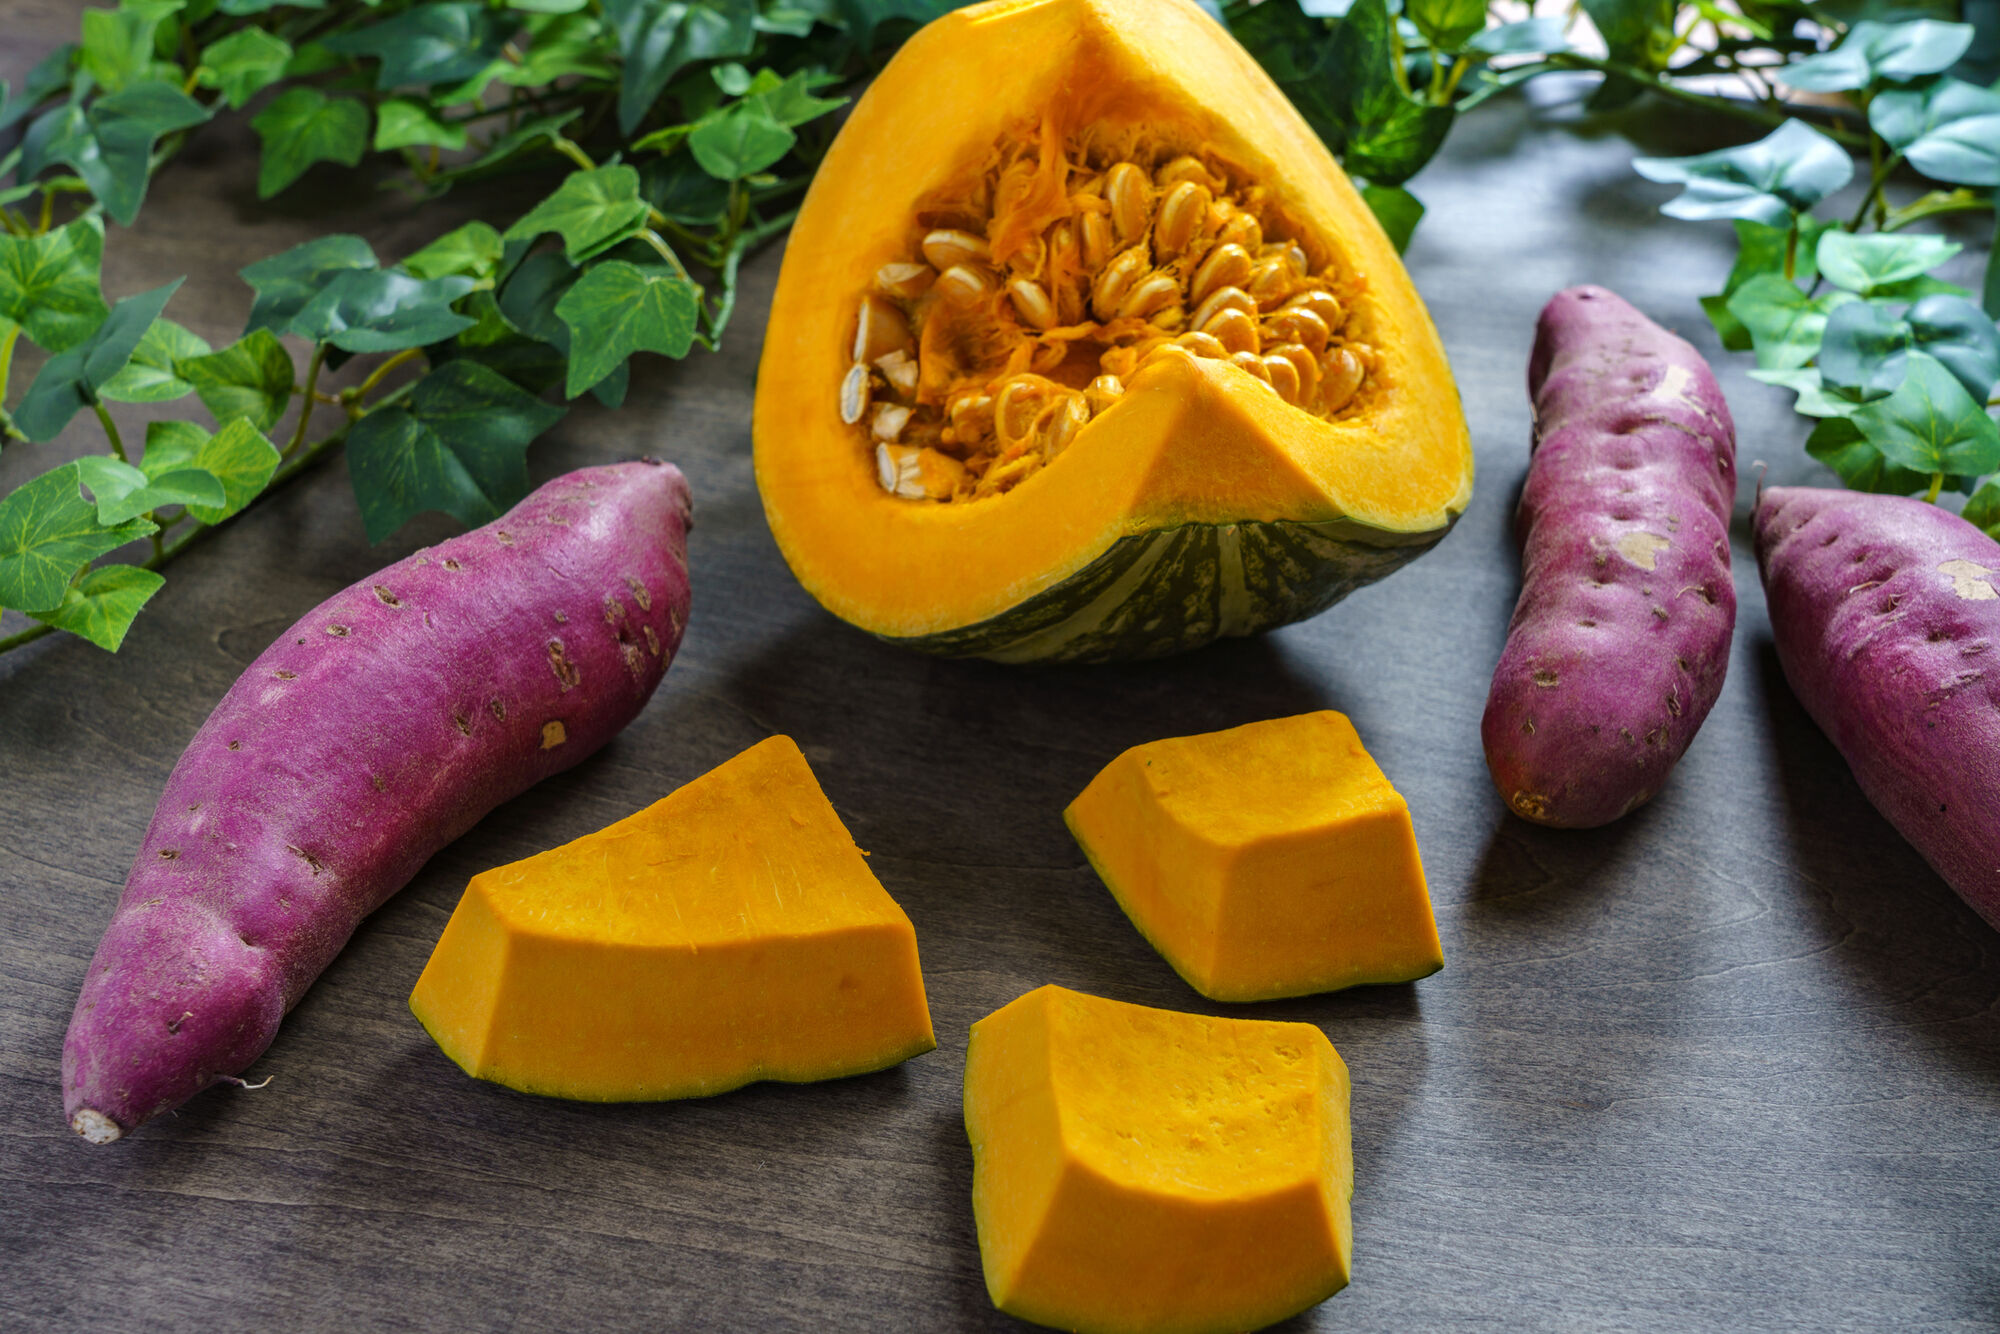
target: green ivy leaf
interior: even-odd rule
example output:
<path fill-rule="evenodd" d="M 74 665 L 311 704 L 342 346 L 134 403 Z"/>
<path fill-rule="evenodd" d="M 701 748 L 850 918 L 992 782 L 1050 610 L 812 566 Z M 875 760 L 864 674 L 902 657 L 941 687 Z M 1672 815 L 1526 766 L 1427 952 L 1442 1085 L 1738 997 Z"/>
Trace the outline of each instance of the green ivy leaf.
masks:
<path fill-rule="evenodd" d="M 42 443 L 53 439 L 77 411 L 98 401 L 102 390 L 128 363 L 144 336 L 184 279 L 177 279 L 152 291 L 118 301 L 101 324 L 87 338 L 47 360 L 13 412 L 17 426 L 32 440 Z"/>
<path fill-rule="evenodd" d="M 1993 319 L 1971 301 L 1960 296 L 1940 295 L 1925 297 L 1910 307 L 1905 316 L 1916 347 L 1941 362 L 1976 400 L 1987 401 L 2000 379 L 2000 334 Z"/>
<path fill-rule="evenodd" d="M 695 228 L 719 225 L 726 217 L 730 202 L 730 185 L 710 175 L 688 157 L 668 160 L 656 159 L 647 163 L 642 175 L 643 194 L 653 207 L 670 220 Z"/>
<path fill-rule="evenodd" d="M 127 365 L 99 388 L 99 396 L 106 400 L 130 403 L 152 403 L 176 400 L 194 391 L 192 383 L 181 377 L 176 368 L 178 360 L 206 355 L 212 350 L 207 342 L 175 322 L 162 318 L 154 321 L 140 341 Z"/>
<path fill-rule="evenodd" d="M 532 146 L 550 141 L 571 121 L 584 113 L 580 107 L 528 120 L 516 129 L 493 139 L 475 160 L 445 174 L 438 179 L 461 179 L 489 171 Z"/>
<path fill-rule="evenodd" d="M 103 88 L 113 94 L 142 80 L 153 77 L 156 64 L 156 36 L 161 23 L 183 8 L 182 0 L 123 0 L 117 9 L 88 9 L 82 12 L 80 66 Z"/>
<path fill-rule="evenodd" d="M 430 0 L 395 16 L 356 31 L 333 33 L 320 39 L 328 49 L 343 55 L 373 57 L 381 61 L 375 86 L 384 90 L 415 84 L 448 83 L 474 76 L 494 60 L 519 26 L 477 0 Z"/>
<path fill-rule="evenodd" d="M 503 59 L 488 68 L 502 83 L 518 87 L 536 87 L 565 78 L 582 78 L 612 82 L 619 76 L 614 41 L 609 31 L 595 18 L 579 12 L 570 16 L 530 20 L 531 41 L 519 64 Z"/>
<path fill-rule="evenodd" d="M 1888 398 L 1861 408 L 1851 420 L 1891 465 L 1930 475 L 1982 476 L 2000 469 L 2000 427 L 1949 371 L 1933 357 L 1919 352 L 1910 354 L 1908 373 L 1901 386 Z"/>
<path fill-rule="evenodd" d="M 250 26 L 239 29 L 204 49 L 201 54 L 200 79 L 203 86 L 219 90 L 231 109 L 240 109 L 257 93 L 282 78 L 294 53 L 289 43 L 262 28 Z"/>
<path fill-rule="evenodd" d="M 1929 479 L 1926 475 L 1890 465 L 1854 422 L 1844 417 L 1830 417 L 1819 422 L 1806 443 L 1806 452 L 1838 475 L 1849 489 L 1870 493 L 1907 495 L 1927 488 Z"/>
<path fill-rule="evenodd" d="M 1637 158 L 1633 169 L 1648 180 L 1685 186 L 1683 193 L 1661 206 L 1662 214 L 1689 220 L 1744 218 L 1775 227 L 1788 227 L 1793 214 L 1807 212 L 1821 199 L 1846 185 L 1853 175 L 1853 162 L 1847 151 L 1825 134 L 1802 121 L 1790 120 L 1765 138 L 1743 147 L 1681 158 Z"/>
<path fill-rule="evenodd" d="M 475 321 L 452 310 L 450 304 L 473 289 L 472 279 L 455 275 L 426 280 L 395 270 L 350 270 L 336 273 L 292 321 L 288 331 L 351 353 L 388 352 L 443 341 L 471 326 Z"/>
<path fill-rule="evenodd" d="M 831 13 L 848 33 L 858 51 L 866 56 L 875 50 L 877 30 L 884 24 L 900 21 L 920 27 L 960 4 L 964 0 L 832 0 Z M 819 5 L 815 12 L 822 21 L 828 21 L 828 6 Z"/>
<path fill-rule="evenodd" d="M 2000 538 L 2000 482 L 1988 481 L 1969 498 L 1964 507 L 1961 516 L 1993 537 Z"/>
<path fill-rule="evenodd" d="M 833 75 L 800 70 L 768 90 L 753 87 L 748 90 L 776 123 L 789 128 L 808 123 L 834 111 L 847 103 L 847 98 L 824 98 L 817 95 L 818 89 L 830 86 L 838 81 Z M 760 70 L 760 77 L 771 72 Z"/>
<path fill-rule="evenodd" d="M 1379 186 L 1371 183 L 1362 188 L 1362 196 L 1400 254 L 1406 249 L 1425 211 L 1424 205 L 1405 188 Z"/>
<path fill-rule="evenodd" d="M 563 238 L 566 256 L 576 265 L 643 230 L 648 208 L 639 195 L 639 174 L 628 166 L 614 165 L 572 172 L 554 192 L 503 233 L 504 241 L 531 241 L 543 233 L 554 232 Z"/>
<path fill-rule="evenodd" d="M 1869 107 L 1870 125 L 1885 141 L 1902 152 L 1911 165 L 1934 179 L 1965 185 L 2000 186 L 2000 93 L 1953 79 L 1942 79 L 1920 90 L 1886 90 L 1876 95 Z"/>
<path fill-rule="evenodd" d="M 1781 68 L 1775 77 L 1786 86 L 1805 91 L 1836 92 L 1863 89 L 1878 81 L 1905 82 L 1948 69 L 1964 55 L 1976 34 L 1973 25 L 1920 19 L 1889 23 L 1865 20 L 1854 23 L 1838 47 Z"/>
<path fill-rule="evenodd" d="M 280 7 L 316 10 L 325 8 L 328 0 L 218 0 L 217 8 L 219 12 L 230 16 L 245 17 L 261 14 Z"/>
<path fill-rule="evenodd" d="M 1827 320 L 1817 361 L 1820 373 L 1826 384 L 1843 397 L 1862 404 L 1890 395 L 1905 379 L 1912 332 L 1910 324 L 1883 309 L 1864 301 L 1850 303 L 1834 311 Z"/>
<path fill-rule="evenodd" d="M 1465 50 L 1488 56 L 1544 54 L 1569 50 L 1565 22 L 1559 18 L 1549 17 L 1522 20 L 1498 25 L 1486 29 L 1465 44 Z"/>
<path fill-rule="evenodd" d="M 1748 330 L 1728 310 L 1728 300 L 1750 279 L 1764 273 L 1783 277 L 1787 250 L 1791 250 L 1795 280 L 1809 284 L 1817 277 L 1816 245 L 1820 236 L 1835 223 L 1801 215 L 1798 221 L 1798 240 L 1792 244 L 1790 228 L 1771 226 L 1746 219 L 1736 219 L 1733 224 L 1739 240 L 1738 255 L 1722 291 L 1700 300 L 1726 349 L 1739 352 L 1750 351 L 1754 343 Z"/>
<path fill-rule="evenodd" d="M 1836 285 L 1871 297 L 1944 264 L 1964 247 L 1956 243 L 1936 235 L 1875 233 L 1857 234 L 1836 228 L 1826 231 L 1818 242 L 1817 261 L 1820 274 Z"/>
<path fill-rule="evenodd" d="M 99 290 L 104 233 L 102 219 L 86 216 L 38 237 L 0 236 L 0 317 L 20 325 L 31 340 L 50 352 L 62 352 L 86 338 L 102 322 L 109 310 Z"/>
<path fill-rule="evenodd" d="M 1676 45 L 1675 22 L 1679 7 L 1675 0 L 1582 0 L 1582 7 L 1605 42 L 1609 59 L 1650 72 L 1665 69 Z M 1630 103 L 1643 91 L 1643 84 L 1619 74 L 1609 74 L 1586 105 L 1592 111 L 1608 111 Z"/>
<path fill-rule="evenodd" d="M 604 10 L 615 31 L 624 65 L 617 114 L 621 130 L 629 137 L 676 74 L 691 62 L 749 55 L 755 47 L 756 0 L 705 0 L 696 4 L 676 0 L 605 0 Z"/>
<path fill-rule="evenodd" d="M 692 155 L 706 173 L 721 180 L 735 181 L 768 169 L 785 156 L 797 140 L 794 132 L 778 122 L 755 100 L 746 100 L 704 118 L 694 126 L 687 140 Z M 638 181 L 634 176 L 634 192 L 636 197 Z"/>
<path fill-rule="evenodd" d="M 93 494 L 99 523 L 109 528 L 167 505 L 220 505 L 225 497 L 220 480 L 198 467 L 186 467 L 151 476 L 137 467 L 105 455 L 87 455 L 77 461 L 78 478 Z"/>
<path fill-rule="evenodd" d="M 384 101 L 377 108 L 377 119 L 373 146 L 378 152 L 401 148 L 433 146 L 453 150 L 463 149 L 467 142 L 467 132 L 463 124 L 452 124 L 441 121 L 427 104 L 411 99 L 397 98 Z"/>
<path fill-rule="evenodd" d="M 99 523 L 95 506 L 82 498 L 76 463 L 70 462 L 34 478 L 0 500 L 0 605 L 33 614 L 53 611 L 61 605 L 72 578 L 89 561 L 158 530 L 153 523 L 140 518 L 109 528 Z"/>
<path fill-rule="evenodd" d="M 1812 366 L 1787 370 L 1750 370 L 1750 377 L 1760 382 L 1791 390 L 1797 395 L 1793 409 L 1801 415 L 1816 418 L 1846 417 L 1858 410 L 1860 403 L 1828 392 L 1820 371 Z"/>
<path fill-rule="evenodd" d="M 31 113 L 47 98 L 70 85 L 74 65 L 80 53 L 80 47 L 73 42 L 60 47 L 38 62 L 25 77 L 21 91 L 11 98 L 0 98 L 0 131 L 7 129 Z"/>
<path fill-rule="evenodd" d="M 1486 0 L 1405 0 L 1403 12 L 1435 50 L 1455 54 L 1484 29 L 1486 21 Z"/>
<path fill-rule="evenodd" d="M 108 651 L 117 652 L 137 614 L 164 583 L 164 577 L 153 571 L 130 565 L 116 564 L 88 570 L 76 584 L 66 588 L 62 602 L 52 610 L 32 614 L 39 621 L 76 635 Z"/>
<path fill-rule="evenodd" d="M 311 166 L 324 160 L 351 167 L 358 164 L 368 145 L 368 110 L 360 101 L 349 97 L 329 97 L 314 86 L 292 86 L 265 108 L 250 122 L 263 142 L 257 191 L 260 199 L 269 199 L 297 180 Z"/>
<path fill-rule="evenodd" d="M 491 278 L 497 270 L 504 251 L 504 244 L 500 235 L 493 227 L 483 221 L 473 220 L 438 238 L 402 261 L 400 267 L 423 280 L 458 274 L 481 280 Z"/>
<path fill-rule="evenodd" d="M 1816 355 L 1828 316 L 1841 306 L 1858 299 L 1846 291 L 1835 291 L 1810 299 L 1797 286 L 1774 274 L 1762 274 L 1748 280 L 1727 302 L 1728 311 L 1749 331 L 1760 369 L 1793 369 L 1804 365 Z"/>
<path fill-rule="evenodd" d="M 160 136 L 204 123 L 212 113 L 170 83 L 155 80 L 135 84 L 91 102 L 87 111 L 74 103 L 58 108 L 35 121 L 23 140 L 24 158 L 20 173 L 23 179 L 37 175 L 49 163 L 62 162 L 71 166 L 115 220 L 127 226 L 136 218 L 149 182 L 153 147 Z"/>
<path fill-rule="evenodd" d="M 674 358 L 685 356 L 692 342 L 701 291 L 689 280 L 662 268 L 644 269 L 621 260 L 602 263 L 589 269 L 561 298 L 554 311 L 571 330 L 571 356 L 565 394 L 572 399 L 610 374 L 635 351 L 650 351 Z"/>
<path fill-rule="evenodd" d="M 261 494 L 280 463 L 279 451 L 246 417 L 232 417 L 213 435 L 192 422 L 156 421 L 148 425 L 145 452 L 138 468 L 150 479 L 193 467 L 215 478 L 221 489 L 221 499 L 214 504 L 194 503 L 188 510 L 198 522 L 213 525 L 233 516 Z"/>
<path fill-rule="evenodd" d="M 565 410 L 539 401 L 493 370 L 469 360 L 453 360 L 419 381 L 408 405 L 371 411 L 351 427 L 347 443 L 350 474 L 370 542 L 383 541 L 416 514 L 439 509 L 469 526 L 491 521 L 527 493 L 525 450 L 531 441 L 561 418 Z"/>
<path fill-rule="evenodd" d="M 352 270 L 374 270 L 379 264 L 369 245 L 360 236 L 333 234 L 314 239 L 246 267 L 238 273 L 257 293 L 244 333 L 266 328 L 280 334 L 288 332 L 295 317 L 338 274 Z"/>
<path fill-rule="evenodd" d="M 269 328 L 252 328 L 241 340 L 220 351 L 179 361 L 176 367 L 181 376 L 193 384 L 200 399 L 220 424 L 240 417 L 262 431 L 280 419 L 289 405 L 295 381 L 293 360 Z"/>

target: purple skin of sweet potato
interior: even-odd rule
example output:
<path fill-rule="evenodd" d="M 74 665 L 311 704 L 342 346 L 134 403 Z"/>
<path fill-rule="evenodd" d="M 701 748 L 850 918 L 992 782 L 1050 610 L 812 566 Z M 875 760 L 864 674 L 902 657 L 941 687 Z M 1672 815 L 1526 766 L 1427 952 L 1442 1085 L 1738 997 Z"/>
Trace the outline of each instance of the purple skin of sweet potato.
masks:
<path fill-rule="evenodd" d="M 597 750 L 637 715 L 665 674 L 687 622 L 689 489 L 678 468 L 649 460 L 576 471 L 549 482 L 496 522 L 409 557 L 335 595 L 295 624 L 245 671 L 205 722 L 170 775 L 115 914 L 88 970 L 63 1047 L 64 1112 L 74 1130 L 96 1143 L 115 1139 L 221 1079 L 239 1075 L 269 1046 L 283 1017 L 372 911 L 492 808 Z"/>
<path fill-rule="evenodd" d="M 2000 545 L 1970 523 L 1932 504 L 1911 498 L 1812 488 L 1773 488 L 1763 491 L 1753 519 L 1755 545 L 1779 659 L 1788 683 L 1807 711 L 1845 757 L 1867 798 L 1987 922 L 2000 929 L 2000 655 Z"/>
<path fill-rule="evenodd" d="M 1654 796 L 1694 736 L 1722 688 L 1735 616 L 1727 526 L 1735 494 L 1734 425 L 1708 365 L 1688 343 L 1654 324 L 1606 288 L 1584 286 L 1557 293 L 1541 313 L 1528 374 L 1537 437 L 1518 516 L 1524 580 L 1482 722 L 1482 738 L 1492 779 L 1511 809 L 1524 818 L 1557 827 L 1592 827 L 1611 822 Z"/>

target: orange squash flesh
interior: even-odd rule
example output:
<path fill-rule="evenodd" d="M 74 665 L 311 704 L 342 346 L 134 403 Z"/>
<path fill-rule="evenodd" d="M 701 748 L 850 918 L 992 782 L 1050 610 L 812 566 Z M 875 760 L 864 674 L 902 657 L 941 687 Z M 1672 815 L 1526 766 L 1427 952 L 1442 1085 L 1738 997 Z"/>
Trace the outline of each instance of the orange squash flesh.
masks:
<path fill-rule="evenodd" d="M 1339 524 L 1385 546 L 1436 541 L 1468 503 L 1472 478 L 1470 444 L 1437 333 L 1378 223 L 1312 132 L 1248 55 L 1189 0 L 995 0 L 946 15 L 917 34 L 864 95 L 818 173 L 791 236 L 766 336 L 754 423 L 757 479 L 774 537 L 803 585 L 834 613 L 877 635 L 947 651 L 987 652 L 981 641 L 949 638 L 1060 590 L 1123 540 L 1196 525 Z M 1368 377 L 1354 405 L 1329 422 L 1291 404 L 1227 361 L 1158 357 L 1056 457 L 1005 495 L 969 503 L 915 502 L 882 489 L 865 427 L 842 422 L 838 402 L 862 302 L 882 265 L 909 261 L 925 203 L 979 173 L 999 143 L 1035 133 L 1065 139 L 1140 125 L 1164 145 L 1227 163 L 1266 192 L 1274 216 L 1335 282 L 1350 336 L 1374 350 Z M 1216 634 L 1263 627 L 1220 624 Z"/>
<path fill-rule="evenodd" d="M 669 1099 L 718 1093 L 755 1080 L 809 1081 L 879 1070 L 935 1048 L 911 922 L 870 872 L 790 737 L 772 737 L 637 814 L 562 847 L 474 877 L 411 995 L 411 1008 L 442 1049 L 468 1073 L 527 1092 L 596 1101 Z"/>
<path fill-rule="evenodd" d="M 974 1157 L 973 1203 L 988 1292 L 1000 1310 L 1050 1327 L 1107 1334 L 1205 1334 L 1259 1328 L 1303 1310 L 1346 1286 L 1350 1268 L 1352 1170 L 1348 1071 L 1324 1034 L 1309 1024 L 1213 1018 L 1131 1005 L 1045 985 L 972 1025 L 963 1106 Z"/>
<path fill-rule="evenodd" d="M 1421 978 L 1442 968 L 1442 952 L 1407 805 L 1369 755 L 1346 716 L 1324 710 L 1193 737 L 1157 741 L 1130 749 L 1107 766 L 1065 812 L 1065 819 L 1092 864 L 1136 927 L 1188 983 L 1211 1000 L 1251 1001 Z"/>

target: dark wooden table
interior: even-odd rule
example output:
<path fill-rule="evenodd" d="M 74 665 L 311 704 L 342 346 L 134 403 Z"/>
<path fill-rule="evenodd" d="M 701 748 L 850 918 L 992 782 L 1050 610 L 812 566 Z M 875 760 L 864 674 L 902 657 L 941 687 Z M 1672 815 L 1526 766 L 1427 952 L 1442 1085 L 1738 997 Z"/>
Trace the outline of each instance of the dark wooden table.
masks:
<path fill-rule="evenodd" d="M 1040 671 L 921 659 L 878 644 L 825 615 L 793 582 L 767 534 L 750 474 L 749 425 L 757 336 L 780 255 L 750 264 L 736 331 L 719 357 L 642 365 L 627 411 L 578 408 L 531 456 L 536 476 L 649 451 L 679 460 L 697 492 L 695 614 L 682 656 L 643 718 L 601 755 L 489 817 L 363 927 L 256 1067 L 263 1091 L 215 1090 L 114 1147 L 87 1146 L 62 1124 L 56 1065 L 74 993 L 170 765 L 237 672 L 291 620 L 344 584 L 450 530 L 427 519 L 371 550 L 338 462 L 306 478 L 182 560 L 117 657 L 58 636 L 0 663 L 0 1328 L 1001 1330 L 980 1280 L 958 1093 L 968 1024 L 1045 981 L 1148 1004 L 1208 1011 L 1131 930 L 1067 836 L 1058 812 L 1104 762 L 1133 742 L 1327 706 L 1346 710 L 1415 811 L 1448 964 L 1426 981 L 1255 1008 L 1323 1026 L 1354 1071 L 1356 1277 L 1350 1289 L 1287 1329 L 1989 1329 L 2000 1317 L 2000 943 L 1875 813 L 1782 683 L 1741 521 L 1761 458 L 1775 480 L 1818 479 L 1784 395 L 1719 362 L 1741 429 L 1737 639 L 1726 692 L 1662 798 L 1610 830 L 1556 834 L 1506 816 L 1485 775 L 1476 725 L 1518 579 L 1507 522 L 1527 453 L 1523 369 L 1534 313 L 1553 289 L 1583 280 L 1608 283 L 1714 353 L 1694 302 L 1728 267 L 1727 229 L 1663 220 L 1623 138 L 1587 136 L 1518 100 L 1471 116 L 1418 186 L 1432 208 L 1409 258 L 1456 365 L 1482 468 L 1473 508 L 1439 550 L 1311 623 L 1150 666 Z M 775 731 L 797 737 L 879 876 L 916 922 L 940 1049 L 891 1072 L 816 1086 L 759 1086 L 707 1101 L 603 1107 L 537 1099 L 466 1079 L 409 1015 L 405 998 L 468 877 L 618 819 Z M 216 127 L 163 175 L 137 229 L 113 231 L 106 282 L 115 297 L 191 274 L 171 313 L 220 345 L 248 312 L 236 267 L 323 230 L 362 230 L 393 258 L 442 225 L 335 172 L 295 201 L 259 207 L 244 134 Z M 75 24 L 73 2 L 13 0 L 0 36 L 0 77 L 17 75 Z M 8 449 L 0 488 L 93 444 L 82 425 L 55 445 Z M 1715 127 L 1675 119 L 1667 152 L 1711 146 Z"/>

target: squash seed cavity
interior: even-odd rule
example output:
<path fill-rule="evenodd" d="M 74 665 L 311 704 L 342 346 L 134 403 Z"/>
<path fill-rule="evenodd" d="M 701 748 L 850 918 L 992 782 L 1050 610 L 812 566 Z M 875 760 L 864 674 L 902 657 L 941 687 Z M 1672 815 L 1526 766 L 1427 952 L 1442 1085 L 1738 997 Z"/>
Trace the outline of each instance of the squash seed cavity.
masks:
<path fill-rule="evenodd" d="M 905 256 L 883 265 L 859 300 L 848 367 L 833 392 L 841 419 L 860 435 L 884 491 L 914 501 L 971 501 L 1005 494 L 1061 454 L 1096 416 L 1115 406 L 1139 368 L 1164 355 L 1228 361 L 1288 404 L 1327 420 L 1354 404 L 1377 358 L 1373 349 L 1349 336 L 1336 273 L 1314 265 L 1264 188 L 1210 156 L 1181 153 L 1135 132 L 1096 127 L 1062 141 L 1025 127 L 1001 141 L 978 179 L 918 207 Z"/>

